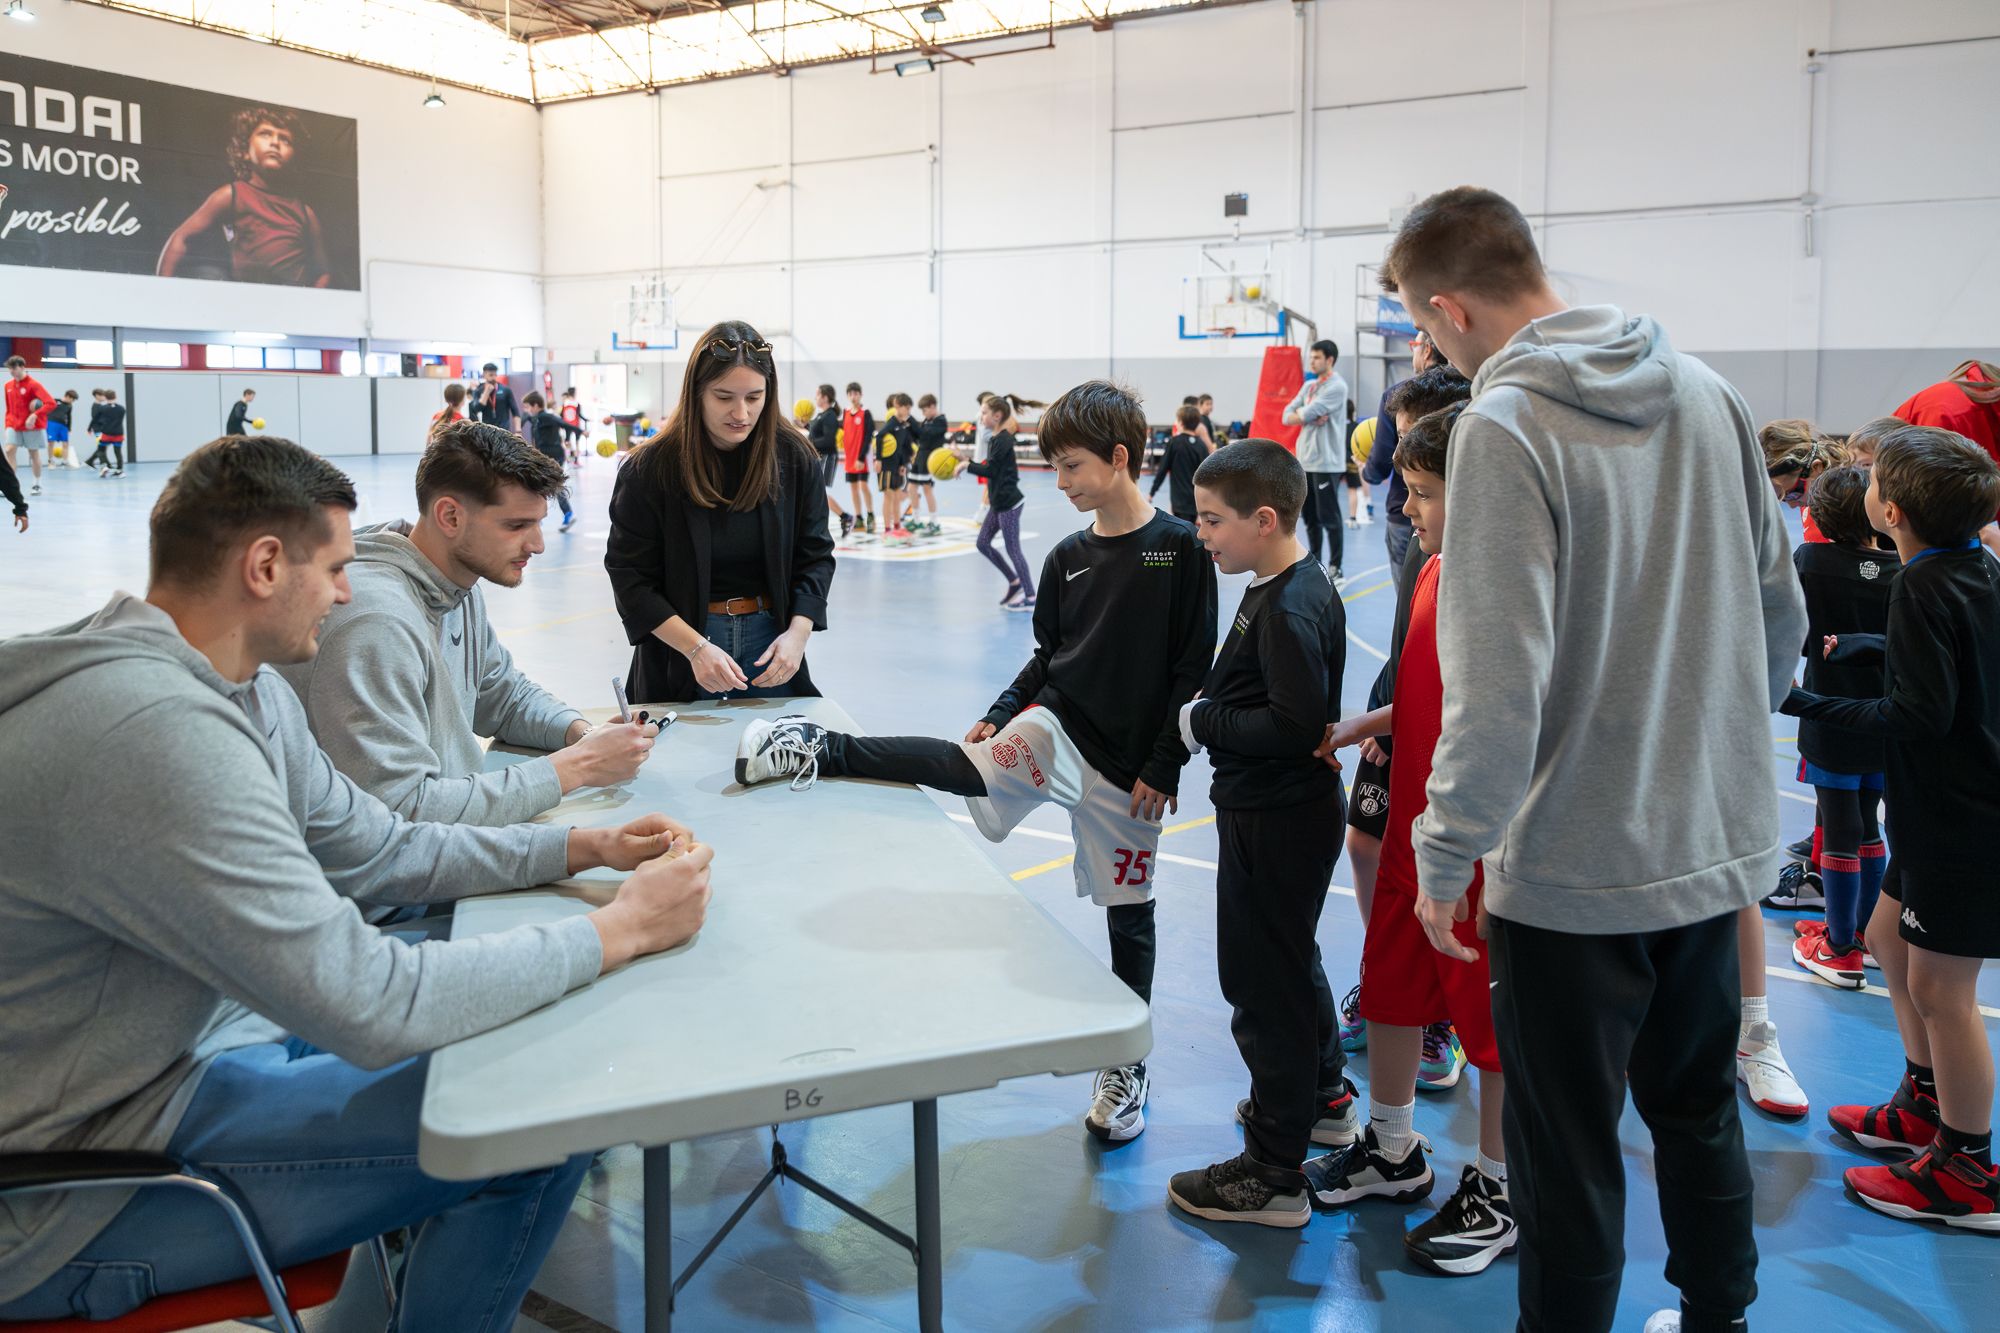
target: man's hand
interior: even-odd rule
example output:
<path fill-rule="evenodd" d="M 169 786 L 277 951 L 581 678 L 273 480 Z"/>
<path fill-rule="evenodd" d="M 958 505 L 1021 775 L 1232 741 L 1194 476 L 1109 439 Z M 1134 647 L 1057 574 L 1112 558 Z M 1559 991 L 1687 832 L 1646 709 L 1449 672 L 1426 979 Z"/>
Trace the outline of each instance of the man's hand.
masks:
<path fill-rule="evenodd" d="M 1449 903 L 1432 898 L 1420 892 L 1416 897 L 1415 912 L 1431 944 L 1440 952 L 1458 961 L 1469 963 L 1478 962 L 1478 952 L 1458 941 L 1453 932 L 1455 924 L 1467 920 L 1468 906 L 1463 896 Z M 1485 938 L 1485 914 L 1482 902 L 1479 930 L 1480 937 Z"/>
<path fill-rule="evenodd" d="M 1177 798 L 1152 788 L 1141 779 L 1134 785 L 1129 811 L 1131 817 L 1157 822 L 1169 811 L 1177 813 Z"/>
<path fill-rule="evenodd" d="M 600 866 L 627 872 L 635 870 L 644 862 L 665 853 L 677 839 L 692 844 L 695 835 L 687 827 L 664 815 L 650 813 L 616 828 L 572 829 L 569 873 L 573 874 Z"/>
<path fill-rule="evenodd" d="M 997 734 L 997 728 L 990 722 L 983 720 L 974 724 L 968 731 L 964 739 L 965 743 L 972 744 L 982 743 Z"/>
<path fill-rule="evenodd" d="M 759 688 L 769 688 L 785 684 L 796 675 L 801 665 L 811 631 L 809 625 L 803 628 L 796 625 L 779 636 L 752 665 L 767 668 L 750 683 Z"/>
<path fill-rule="evenodd" d="M 635 958 L 677 947 L 691 939 L 703 924 L 710 897 L 710 870 L 713 848 L 677 838 L 663 854 L 642 864 L 622 885 L 612 903 L 589 914 L 601 940 L 603 955 L 601 973 L 610 971 Z"/>
<path fill-rule="evenodd" d="M 550 756 L 565 795 L 582 787 L 619 785 L 634 778 L 653 747 L 658 733 L 656 726 L 634 722 L 613 722 L 588 729 L 576 742 Z"/>

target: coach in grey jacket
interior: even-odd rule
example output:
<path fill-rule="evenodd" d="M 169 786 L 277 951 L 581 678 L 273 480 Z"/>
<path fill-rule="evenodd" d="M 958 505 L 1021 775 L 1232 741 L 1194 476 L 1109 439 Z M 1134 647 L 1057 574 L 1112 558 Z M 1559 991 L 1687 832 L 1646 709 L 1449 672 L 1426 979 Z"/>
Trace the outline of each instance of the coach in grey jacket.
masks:
<path fill-rule="evenodd" d="M 282 439 L 224 437 L 186 457 L 152 514 L 153 583 L 145 601 L 121 593 L 90 620 L 0 643 L 0 753 L 35 758 L 0 768 L 0 1066 L 0 1153 L 92 1149 L 160 1150 L 231 1178 L 261 1220 L 280 1266 L 336 1251 L 397 1226 L 423 1227 L 405 1278 L 403 1328 L 508 1329 L 585 1168 L 583 1160 L 491 1181 L 433 1182 L 414 1163 L 426 1053 L 547 1004 L 633 957 L 686 941 L 702 919 L 709 853 L 657 814 L 616 829 L 479 828 L 404 821 L 337 773 L 313 742 L 293 691 L 263 664 L 311 655 L 316 624 L 344 595 L 352 485 L 325 461 Z M 18 1196 L 0 1208 L 0 1319 L 115 1316 L 153 1295 L 239 1277 L 248 1265 L 230 1232 L 173 1189 Z M 408 943 L 364 923 L 356 897 L 420 904 L 547 881 L 598 864 L 636 871 L 609 906 L 559 922 L 460 941 Z M 109 792 L 120 807 L 115 829 L 50 837 L 84 794 Z"/>
<path fill-rule="evenodd" d="M 580 787 L 613 785 L 632 779 L 654 743 L 655 727 L 615 723 L 596 728 L 521 672 L 492 629 L 479 582 L 517 587 L 531 558 L 543 550 L 541 526 L 550 498 L 566 484 L 561 466 L 507 432 L 477 422 L 457 422 L 437 430 L 419 464 L 416 483 L 421 518 L 359 529 L 349 573 L 354 599 L 330 612 L 315 657 L 281 669 L 304 703 L 314 734 L 339 771 L 408 819 L 499 825 L 529 820 Z M 482 737 L 556 753 L 484 772 Z"/>
<path fill-rule="evenodd" d="M 1313 377 L 1304 384 L 1282 415 L 1283 423 L 1301 426 L 1295 450 L 1307 481 L 1307 496 L 1300 516 L 1305 525 L 1304 541 L 1312 557 L 1320 558 L 1322 533 L 1327 543 L 1327 565 L 1338 577 L 1344 558 L 1344 532 L 1340 510 L 1343 474 L 1349 470 L 1346 443 L 1348 385 L 1335 369 L 1340 355 L 1336 342 L 1321 339 L 1310 348 L 1309 364 Z"/>
<path fill-rule="evenodd" d="M 1421 919 L 1441 952 L 1466 955 L 1450 934 L 1475 863 L 1484 857 L 1496 1025 L 1507 1086 L 1505 1121 L 1514 1211 L 1521 1228 L 1521 1326 L 1610 1329 L 1622 1270 L 1623 1168 L 1617 1125 L 1627 1088 L 1652 1130 L 1670 1279 L 1680 1286 L 1686 1331 L 1735 1327 L 1755 1295 L 1751 1192 L 1734 1095 L 1739 1005 L 1735 917 L 1766 885 L 1779 838 L 1768 717 L 1784 697 L 1807 624 L 1784 529 L 1744 402 L 1704 364 L 1675 352 L 1657 323 L 1606 306 L 1568 309 L 1549 287 L 1526 219 L 1500 195 L 1466 186 L 1428 198 L 1405 219 L 1384 262 L 1384 281 L 1455 365 L 1474 371 L 1473 397 L 1451 436 L 1447 486 L 1448 542 L 1437 598 L 1444 715 L 1424 812 L 1414 826 Z"/>

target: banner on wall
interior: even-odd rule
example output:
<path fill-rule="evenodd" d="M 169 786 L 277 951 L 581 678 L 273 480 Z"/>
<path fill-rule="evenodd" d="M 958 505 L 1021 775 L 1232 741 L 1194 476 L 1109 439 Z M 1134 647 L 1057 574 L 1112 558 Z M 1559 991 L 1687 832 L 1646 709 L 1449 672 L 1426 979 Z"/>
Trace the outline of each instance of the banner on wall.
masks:
<path fill-rule="evenodd" d="M 0 264 L 353 290 L 359 289 L 357 137 L 355 120 L 0 52 Z"/>

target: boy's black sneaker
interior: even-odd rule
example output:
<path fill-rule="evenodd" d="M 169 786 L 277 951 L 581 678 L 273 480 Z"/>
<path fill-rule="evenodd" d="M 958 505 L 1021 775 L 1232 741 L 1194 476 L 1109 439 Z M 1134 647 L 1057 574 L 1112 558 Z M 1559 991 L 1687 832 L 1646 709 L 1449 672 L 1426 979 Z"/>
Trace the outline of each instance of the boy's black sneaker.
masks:
<path fill-rule="evenodd" d="M 1777 889 L 1762 900 L 1766 906 L 1786 910 L 1823 910 L 1826 902 L 1820 875 L 1802 863 L 1797 861 L 1789 861 L 1780 869 Z"/>
<path fill-rule="evenodd" d="M 1460 1185 L 1436 1215 L 1405 1235 L 1405 1247 L 1411 1258 L 1422 1266 L 1446 1275 L 1472 1275 L 1483 1271 L 1501 1255 L 1516 1248 L 1519 1233 L 1503 1185 L 1485 1176 L 1475 1165 L 1463 1168 Z"/>
<path fill-rule="evenodd" d="M 1405 1203 L 1429 1195 L 1435 1178 L 1427 1162 L 1428 1141 L 1422 1134 L 1413 1134 L 1409 1153 L 1399 1162 L 1385 1155 L 1371 1125 L 1364 1127 L 1360 1140 L 1353 1144 L 1305 1162 L 1303 1170 L 1313 1197 L 1322 1206 L 1333 1207 L 1374 1196 Z"/>
<path fill-rule="evenodd" d="M 1359 1137 L 1360 1123 L 1358 1111 L 1357 1090 L 1352 1082 L 1343 1077 L 1341 1091 L 1332 1094 L 1322 1091 L 1319 1097 L 1318 1113 L 1310 1134 L 1311 1142 L 1324 1146 L 1343 1147 L 1351 1144 Z M 1236 1119 L 1239 1124 L 1245 1124 L 1252 1107 L 1251 1099 L 1247 1097 L 1237 1102 Z"/>
<path fill-rule="evenodd" d="M 1785 847 L 1784 851 L 1788 859 L 1803 863 L 1810 863 L 1813 845 L 1813 837 L 1809 834 L 1804 838 Z"/>
<path fill-rule="evenodd" d="M 1212 1221 L 1253 1223 L 1278 1228 L 1299 1228 L 1309 1223 L 1312 1213 L 1303 1175 L 1258 1164 L 1245 1153 L 1200 1169 L 1176 1173 L 1169 1182 L 1168 1200 L 1186 1213 Z M 1284 1176 L 1292 1178 L 1282 1185 L 1275 1182 Z"/>

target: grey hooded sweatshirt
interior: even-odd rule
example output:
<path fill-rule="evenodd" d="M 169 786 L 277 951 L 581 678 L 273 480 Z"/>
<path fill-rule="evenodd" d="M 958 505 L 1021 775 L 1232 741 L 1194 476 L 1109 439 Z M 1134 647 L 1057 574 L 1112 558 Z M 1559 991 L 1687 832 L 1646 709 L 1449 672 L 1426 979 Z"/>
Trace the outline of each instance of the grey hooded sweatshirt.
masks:
<path fill-rule="evenodd" d="M 1779 831 L 1768 716 L 1785 697 L 1807 622 L 1784 528 L 1745 403 L 1702 362 L 1676 353 L 1655 321 L 1601 306 L 1568 310 L 1530 323 L 1480 368 L 1450 443 L 1438 616 L 1444 714 L 1424 811 L 1413 830 L 1421 891 L 1447 901 L 1463 895 L 1475 861 L 1484 856 L 1488 910 L 1510 921 L 1570 933 L 1611 934 L 1674 928 L 1752 904 L 1766 888 Z"/>
<path fill-rule="evenodd" d="M 539 750 L 559 750 L 580 714 L 522 675 L 492 630 L 479 588 L 463 589 L 438 570 L 409 539 L 410 523 L 398 521 L 356 530 L 356 557 L 348 570 L 354 598 L 328 616 L 313 660 L 279 669 L 303 702 L 314 734 L 338 770 L 397 812 L 413 820 L 498 826 L 525 821 L 556 805 L 563 793 L 552 761 L 545 756 L 485 773 L 481 736 Z"/>
<path fill-rule="evenodd" d="M 0 777 L 0 1058 L 0 1152 L 81 1149 L 164 1150 L 210 1060 L 221 1051 L 293 1034 L 366 1068 L 382 1067 L 507 1022 L 595 979 L 603 962 L 599 939 L 587 917 L 460 941 L 407 944 L 366 924 L 350 899 L 358 893 L 413 904 L 550 881 L 565 874 L 567 830 L 553 825 L 495 829 L 405 821 L 340 775 L 314 743 L 294 692 L 267 668 L 240 685 L 221 677 L 158 607 L 120 593 L 94 617 L 56 630 L 0 642 Z M 0 1201 L 0 1303 L 30 1291 L 81 1250 L 125 1204 L 127 1192 L 89 1191 Z M 91 835 L 52 836 L 77 808 L 109 794 L 120 809 L 114 825 Z"/>

